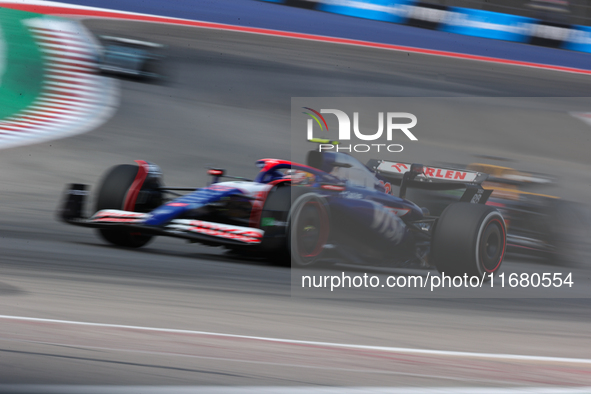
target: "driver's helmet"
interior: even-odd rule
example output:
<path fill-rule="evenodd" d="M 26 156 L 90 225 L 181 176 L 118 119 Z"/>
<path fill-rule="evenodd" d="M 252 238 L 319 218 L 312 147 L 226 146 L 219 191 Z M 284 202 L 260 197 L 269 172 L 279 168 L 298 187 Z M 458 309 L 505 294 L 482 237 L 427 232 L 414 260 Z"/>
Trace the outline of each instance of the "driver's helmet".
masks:
<path fill-rule="evenodd" d="M 312 173 L 305 171 L 299 170 L 295 170 L 291 169 L 286 175 L 290 176 L 292 185 L 293 184 L 300 185 L 311 185 L 315 183 L 315 177 Z"/>

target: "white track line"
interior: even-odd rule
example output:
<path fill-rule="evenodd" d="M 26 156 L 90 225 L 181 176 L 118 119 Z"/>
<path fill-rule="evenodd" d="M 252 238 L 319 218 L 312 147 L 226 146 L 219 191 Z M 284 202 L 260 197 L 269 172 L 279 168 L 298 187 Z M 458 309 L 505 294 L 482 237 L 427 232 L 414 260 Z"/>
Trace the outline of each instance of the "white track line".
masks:
<path fill-rule="evenodd" d="M 591 359 L 537 356 L 525 355 L 485 353 L 453 351 L 377 346 L 311 341 L 298 340 L 253 336 L 209 332 L 178 329 L 172 329 L 110 324 L 72 321 L 26 317 L 5 315 L 0 315 L 0 319 L 60 324 L 65 324 L 82 326 L 126 329 L 142 331 L 198 335 L 228 338 L 235 338 L 278 343 L 317 346 L 336 348 L 344 348 L 360 350 L 371 350 L 396 353 L 421 354 L 435 356 L 466 357 L 489 359 L 542 362 L 561 363 L 591 364 Z"/>

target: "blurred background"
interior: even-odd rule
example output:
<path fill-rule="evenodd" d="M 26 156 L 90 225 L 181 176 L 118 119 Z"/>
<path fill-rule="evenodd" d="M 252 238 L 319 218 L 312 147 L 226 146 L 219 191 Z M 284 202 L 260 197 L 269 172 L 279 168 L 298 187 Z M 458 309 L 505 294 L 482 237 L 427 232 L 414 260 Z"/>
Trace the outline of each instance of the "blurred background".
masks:
<path fill-rule="evenodd" d="M 547 20 L 549 21 L 583 25 L 589 25 L 591 17 L 591 2 L 584 0 L 519 0 L 515 1 L 509 0 L 431 0 L 424 3 L 438 4 L 448 6 L 463 7 L 476 9 L 517 15 Z"/>
<path fill-rule="evenodd" d="M 83 5 L 236 25 L 241 28 L 213 25 L 188 26 L 98 17 L 96 10 L 77 11 L 66 20 L 44 14 L 69 15 L 69 5 L 40 2 L 0 3 L 1 56 L 0 103 L 13 103 L 0 125 L 0 282 L 0 392 L 147 392 L 142 390 L 216 392 L 282 392 L 290 388 L 319 393 L 327 385 L 342 393 L 352 387 L 409 392 L 473 392 L 487 387 L 507 392 L 523 389 L 565 390 L 591 386 L 590 323 L 589 199 L 591 195 L 590 128 L 591 54 L 566 49 L 552 37 L 538 45 L 472 36 L 317 11 L 309 2 L 296 2 L 297 7 L 251 0 L 118 2 L 78 1 Z M 573 273 L 575 288 L 548 292 L 544 298 L 502 299 L 503 288 L 490 297 L 464 299 L 407 297 L 402 291 L 366 297 L 371 288 L 346 297 L 320 294 L 292 297 L 290 270 L 271 261 L 228 253 L 224 250 L 160 238 L 139 251 L 107 246 L 93 232 L 59 223 L 55 216 L 66 183 L 91 184 L 90 212 L 100 178 L 109 167 L 142 159 L 161 165 L 168 186 L 202 186 L 208 181 L 205 166 L 223 167 L 232 175 L 251 177 L 256 173 L 255 160 L 265 157 L 292 157 L 291 100 L 295 97 L 361 97 L 434 98 L 427 107 L 434 119 L 416 127 L 419 140 L 398 156 L 376 158 L 459 166 L 483 166 L 505 190 L 492 201 L 511 212 L 516 236 L 561 252 L 513 253 L 504 262 L 505 273 Z M 518 15 L 564 25 L 567 30 L 585 31 L 569 25 L 588 25 L 587 1 L 464 1 L 424 2 L 413 6 L 458 7 Z M 468 56 L 436 56 L 411 48 L 394 50 L 264 34 L 252 28 L 270 28 L 461 53 Z M 358 274 L 403 275 L 427 273 L 385 268 L 341 266 L 335 270 Z M 449 196 L 416 196 L 434 208 Z M 509 61 L 474 61 L 472 55 L 493 57 Z M 315 146 L 301 141 L 301 155 Z M 562 200 L 567 211 L 552 210 Z"/>

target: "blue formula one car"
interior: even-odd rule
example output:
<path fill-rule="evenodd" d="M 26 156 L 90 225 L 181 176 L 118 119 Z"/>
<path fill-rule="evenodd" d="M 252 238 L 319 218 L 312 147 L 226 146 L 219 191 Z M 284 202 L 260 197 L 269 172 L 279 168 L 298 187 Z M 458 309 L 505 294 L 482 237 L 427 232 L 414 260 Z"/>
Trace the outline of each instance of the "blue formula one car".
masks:
<path fill-rule="evenodd" d="M 492 191 L 483 189 L 480 185 L 488 175 L 475 171 L 430 167 L 417 164 L 372 160 L 366 166 L 345 153 L 310 151 L 307 158 L 307 165 L 276 159 L 263 159 L 256 162 L 260 171 L 254 180 L 226 176 L 223 169 L 208 169 L 213 179 L 210 185 L 200 188 L 164 187 L 160 167 L 144 161 L 137 161 L 137 165 L 119 165 L 112 168 L 103 178 L 96 197 L 94 214 L 88 218 L 83 215 L 87 189 L 84 184 L 70 184 L 59 217 L 69 224 L 96 228 L 103 239 L 112 244 L 127 247 L 142 247 L 155 236 L 170 236 L 214 246 L 224 246 L 239 252 L 253 250 L 270 254 L 273 258 L 290 257 L 293 266 L 308 266 L 329 262 L 341 262 L 399 267 L 434 267 L 449 275 L 485 275 L 499 271 L 506 249 L 506 229 L 504 219 L 497 210 L 484 204 Z M 429 216 L 429 212 L 404 198 L 408 187 L 442 190 L 466 188 L 459 202 L 452 204 L 438 217 Z M 396 188 L 398 196 L 392 195 Z"/>

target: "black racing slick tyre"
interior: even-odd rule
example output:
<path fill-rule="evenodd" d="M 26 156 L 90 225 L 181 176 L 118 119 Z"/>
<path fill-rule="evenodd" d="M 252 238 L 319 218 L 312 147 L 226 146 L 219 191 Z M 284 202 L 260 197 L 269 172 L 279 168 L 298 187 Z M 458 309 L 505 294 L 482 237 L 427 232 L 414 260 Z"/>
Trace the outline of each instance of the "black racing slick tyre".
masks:
<path fill-rule="evenodd" d="M 109 170 L 103 178 L 99 187 L 96 202 L 96 212 L 105 209 L 113 209 L 122 210 L 124 207 L 126 196 L 138 173 L 139 167 L 134 165 L 117 165 Z M 147 235 L 141 234 L 137 232 L 123 229 L 99 229 L 98 231 L 101 237 L 106 241 L 112 244 L 125 247 L 138 248 L 147 244 L 154 237 Z"/>
<path fill-rule="evenodd" d="M 296 199 L 291 208 L 289 216 L 289 232 L 288 237 L 290 253 L 293 267 L 305 267 L 318 266 L 324 257 L 326 245 L 329 237 L 330 229 L 330 217 L 327 203 L 323 197 L 314 193 L 309 193 L 301 196 Z"/>
<path fill-rule="evenodd" d="M 455 203 L 450 205 L 445 209 L 435 225 L 431 248 L 430 258 L 435 264 L 439 272 L 451 276 L 462 276 L 465 275 L 482 277 L 486 275 L 485 280 L 489 278 L 488 274 L 497 272 L 500 268 L 506 249 L 506 229 L 504 220 L 501 214 L 495 209 L 485 205 L 468 203 Z"/>

